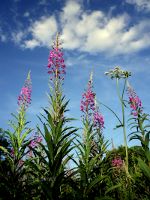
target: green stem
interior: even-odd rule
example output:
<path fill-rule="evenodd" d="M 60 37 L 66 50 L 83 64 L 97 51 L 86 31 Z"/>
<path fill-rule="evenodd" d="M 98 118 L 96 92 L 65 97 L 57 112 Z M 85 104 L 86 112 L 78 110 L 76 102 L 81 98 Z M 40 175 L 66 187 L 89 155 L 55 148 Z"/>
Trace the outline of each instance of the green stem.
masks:
<path fill-rule="evenodd" d="M 126 78 L 125 78 L 123 90 L 122 95 L 122 101 L 123 99 L 123 98 L 126 86 L 127 80 Z"/>
<path fill-rule="evenodd" d="M 117 90 L 117 92 L 119 99 L 121 103 L 122 113 L 122 121 L 123 129 L 124 139 L 124 143 L 126 155 L 125 163 L 126 167 L 126 173 L 129 174 L 128 169 L 128 153 L 127 138 L 126 133 L 125 118 L 125 112 L 124 107 L 123 96 L 125 88 L 126 82 L 126 78 L 125 81 L 123 91 L 122 96 L 120 95 L 119 82 L 118 77 L 116 80 Z"/>
<path fill-rule="evenodd" d="M 121 126 L 122 126 L 122 123 L 120 119 L 116 113 L 109 107 L 101 102 L 98 103 L 102 105 L 105 107 L 113 113 L 118 120 Z"/>

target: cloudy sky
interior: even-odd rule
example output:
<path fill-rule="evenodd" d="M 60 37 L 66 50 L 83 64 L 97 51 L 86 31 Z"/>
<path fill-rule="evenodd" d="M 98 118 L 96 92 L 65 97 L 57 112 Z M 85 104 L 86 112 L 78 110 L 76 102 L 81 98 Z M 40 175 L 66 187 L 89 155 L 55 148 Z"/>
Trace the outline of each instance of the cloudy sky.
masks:
<path fill-rule="evenodd" d="M 124 69 L 132 72 L 132 76 L 129 81 L 135 89 L 138 95 L 142 100 L 145 111 L 150 113 L 150 95 L 149 91 L 150 75 L 150 0 L 31 0 L 6 0 L 1 2 L 0 11 L 0 70 L 1 74 L 0 83 L 0 91 L 1 95 L 0 102 L 1 107 L 0 112 L 0 120 L 2 128 L 8 128 L 8 120 L 12 118 L 10 114 L 17 111 L 17 98 L 29 70 L 31 70 L 32 81 L 33 85 L 32 104 L 28 110 L 28 120 L 32 120 L 31 125 L 35 127 L 38 122 L 37 116 L 41 112 L 41 108 L 47 105 L 48 80 L 47 67 L 47 58 L 57 32 L 61 32 L 61 37 L 63 44 L 64 57 L 67 67 L 67 74 L 65 80 L 64 91 L 70 102 L 69 106 L 70 112 L 67 114 L 80 120 L 80 104 L 81 96 L 87 83 L 91 70 L 94 70 L 94 87 L 98 100 L 108 105 L 120 115 L 120 107 L 116 96 L 115 83 L 103 74 L 116 66 L 120 66 Z M 113 130 L 116 123 L 114 116 L 107 110 L 101 106 L 101 111 L 105 118 L 105 128 L 104 133 L 105 137 L 109 139 L 113 138 L 115 145 L 119 145 L 123 143 L 122 130 Z M 73 125 L 81 126 L 80 121 L 76 121 Z M 127 110 L 127 116 L 129 116 L 129 110 Z"/>

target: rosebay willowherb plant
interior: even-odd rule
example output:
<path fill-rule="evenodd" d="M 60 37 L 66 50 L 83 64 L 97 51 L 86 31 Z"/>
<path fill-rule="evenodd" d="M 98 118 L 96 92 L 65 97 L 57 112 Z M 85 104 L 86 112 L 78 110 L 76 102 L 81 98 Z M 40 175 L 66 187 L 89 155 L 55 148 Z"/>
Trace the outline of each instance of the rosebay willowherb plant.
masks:
<path fill-rule="evenodd" d="M 3 189 L 4 199 L 24 199 L 24 197 L 23 193 L 25 193 L 25 180 L 26 178 L 25 173 L 25 169 L 24 165 L 25 159 L 27 152 L 27 148 L 29 144 L 29 142 L 28 137 L 32 130 L 31 128 L 27 128 L 27 123 L 25 115 L 26 115 L 26 111 L 28 107 L 31 102 L 31 83 L 30 72 L 29 72 L 26 80 L 24 85 L 21 90 L 21 92 L 18 98 L 18 103 L 19 107 L 17 116 L 16 114 L 12 114 L 15 119 L 15 121 L 10 121 L 10 125 L 12 129 L 10 130 L 5 131 L 9 144 L 11 150 L 10 151 L 2 146 L 0 147 L 6 154 L 7 165 L 8 169 L 1 169 L 0 176 L 1 180 L 3 183 Z"/>
<path fill-rule="evenodd" d="M 128 135 L 130 136 L 130 140 L 139 140 L 141 143 L 141 145 L 145 155 L 145 159 L 143 160 L 140 158 L 138 158 L 138 162 L 140 167 L 148 179 L 150 180 L 150 151 L 149 147 L 150 139 L 150 122 L 149 115 L 143 112 L 142 102 L 141 101 L 134 90 L 128 82 L 127 92 L 129 99 L 128 103 L 129 103 L 131 110 L 131 116 L 132 116 L 129 120 L 130 124 L 129 122 L 130 129 L 133 131 Z"/>
<path fill-rule="evenodd" d="M 71 152 L 74 147 L 72 145 L 72 141 L 75 136 L 74 133 L 77 131 L 73 127 L 67 126 L 67 122 L 70 122 L 71 119 L 65 116 L 67 109 L 68 101 L 66 101 L 62 91 L 62 87 L 64 79 L 64 76 L 66 68 L 64 63 L 63 54 L 61 49 L 59 36 L 58 34 L 54 43 L 53 48 L 50 52 L 48 60 L 48 72 L 50 81 L 49 85 L 50 91 L 48 95 L 49 99 L 49 107 L 46 109 L 44 109 L 45 115 L 44 114 L 39 118 L 42 123 L 44 129 L 37 127 L 39 133 L 44 137 L 44 142 L 40 144 L 40 152 L 36 149 L 32 148 L 36 158 L 29 162 L 29 167 L 30 165 L 34 172 L 34 179 L 38 186 L 40 191 L 41 192 L 37 191 L 40 199 L 48 199 L 52 200 L 61 198 L 62 192 L 65 197 L 65 191 L 61 188 L 67 187 L 67 183 L 69 183 L 70 176 L 68 175 L 67 164 L 71 157 L 72 157 Z"/>
<path fill-rule="evenodd" d="M 124 144 L 126 151 L 125 168 L 127 174 L 129 177 L 128 162 L 128 151 L 127 138 L 126 129 L 125 112 L 125 107 L 124 94 L 126 87 L 127 80 L 130 75 L 131 77 L 131 73 L 127 71 L 123 71 L 120 67 L 115 67 L 114 69 L 109 71 L 110 72 L 105 72 L 105 76 L 106 75 L 110 76 L 111 79 L 116 79 L 117 94 L 119 98 L 119 100 L 121 104 L 122 116 L 122 120 L 120 120 L 117 116 L 117 119 L 119 119 L 119 123 L 121 123 L 115 128 L 119 128 L 122 127 L 123 129 L 124 140 Z M 119 82 L 120 79 L 123 79 L 124 81 L 124 83 L 122 93 L 120 93 Z"/>
<path fill-rule="evenodd" d="M 88 82 L 87 88 L 83 94 L 82 97 L 80 109 L 82 113 L 83 132 L 82 139 L 79 135 L 79 139 L 77 141 L 77 154 L 79 158 L 80 159 L 76 162 L 77 166 L 77 174 L 78 195 L 75 199 L 91 199 L 95 193 L 99 197 L 102 195 L 101 192 L 102 187 L 100 186 L 103 184 L 105 177 L 102 173 L 101 168 L 102 170 L 102 162 L 103 150 L 105 150 L 100 147 L 105 146 L 103 137 L 102 132 L 102 131 L 104 127 L 104 119 L 101 113 L 100 113 L 95 99 L 96 95 L 93 91 L 93 81 L 92 72 L 90 78 Z"/>
<path fill-rule="evenodd" d="M 129 103 L 131 110 L 131 115 L 132 117 L 128 120 L 132 122 L 129 124 L 131 128 L 131 130 L 135 130 L 130 134 L 130 140 L 137 139 L 140 141 L 142 146 L 145 151 L 149 151 L 150 132 L 150 125 L 149 115 L 144 113 L 143 110 L 142 103 L 140 99 L 137 95 L 136 93 L 129 83 L 128 84 L 127 91 L 129 99 L 128 103 Z"/>

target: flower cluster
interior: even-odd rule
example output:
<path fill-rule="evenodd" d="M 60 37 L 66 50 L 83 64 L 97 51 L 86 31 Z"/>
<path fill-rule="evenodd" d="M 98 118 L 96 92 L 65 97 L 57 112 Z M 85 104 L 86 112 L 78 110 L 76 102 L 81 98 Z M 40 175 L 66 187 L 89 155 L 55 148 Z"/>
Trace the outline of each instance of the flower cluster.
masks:
<path fill-rule="evenodd" d="M 123 160 L 119 157 L 118 157 L 112 160 L 112 166 L 114 167 L 121 168 L 123 165 Z"/>
<path fill-rule="evenodd" d="M 19 96 L 18 97 L 18 104 L 20 107 L 24 107 L 26 109 L 31 102 L 31 98 L 32 86 L 30 75 L 30 71 L 28 75 L 28 76 L 25 82 L 23 87 L 22 88 Z"/>
<path fill-rule="evenodd" d="M 96 100 L 95 99 L 96 95 L 93 91 L 92 80 L 92 73 L 89 82 L 88 80 L 88 85 L 87 90 L 83 93 L 81 102 L 80 109 L 84 114 L 87 117 L 85 118 L 92 121 L 95 128 L 100 128 L 102 130 L 104 127 L 104 117 L 99 113 L 98 108 L 96 104 Z"/>
<path fill-rule="evenodd" d="M 109 71 L 110 72 L 105 72 L 105 75 L 107 75 L 111 77 L 111 79 L 116 78 L 120 79 L 121 78 L 129 78 L 127 77 L 131 76 L 131 72 L 125 71 L 123 70 L 119 67 L 115 67 L 115 68 Z"/>
<path fill-rule="evenodd" d="M 95 109 L 95 94 L 92 90 L 92 81 L 90 80 L 89 79 L 87 91 L 86 90 L 84 94 L 83 92 L 81 103 L 80 110 L 85 113 L 90 113 L 88 112 L 92 110 L 93 112 Z"/>
<path fill-rule="evenodd" d="M 102 114 L 97 111 L 94 113 L 94 126 L 102 129 L 104 128 L 104 118 Z"/>
<path fill-rule="evenodd" d="M 34 148 L 38 146 L 38 143 L 42 142 L 42 137 L 39 136 L 35 138 L 30 142 L 29 147 Z"/>
<path fill-rule="evenodd" d="M 138 116 L 139 113 L 142 113 L 142 103 L 140 99 L 135 92 L 133 88 L 132 88 L 129 84 L 127 88 L 127 93 L 129 97 L 129 102 L 131 110 L 132 108 L 131 114 L 134 116 Z"/>
<path fill-rule="evenodd" d="M 50 80 L 56 79 L 63 80 L 64 78 L 64 74 L 66 74 L 65 67 L 66 69 L 65 63 L 64 65 L 63 53 L 60 47 L 59 37 L 57 35 L 56 42 L 54 42 L 53 48 L 50 52 L 48 59 L 48 74 L 50 74 Z"/>

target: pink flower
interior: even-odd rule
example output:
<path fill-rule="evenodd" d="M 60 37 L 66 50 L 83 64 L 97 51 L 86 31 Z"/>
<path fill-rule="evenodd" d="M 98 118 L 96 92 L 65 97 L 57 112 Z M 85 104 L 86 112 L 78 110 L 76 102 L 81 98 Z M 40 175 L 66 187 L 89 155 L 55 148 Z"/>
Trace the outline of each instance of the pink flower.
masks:
<path fill-rule="evenodd" d="M 129 102 L 131 110 L 132 108 L 131 114 L 134 116 L 138 116 L 139 113 L 142 113 L 142 103 L 140 99 L 135 92 L 133 88 L 129 85 L 127 88 L 127 92 L 129 97 Z"/>
<path fill-rule="evenodd" d="M 114 167 L 121 168 L 123 165 L 123 160 L 119 157 L 112 160 L 112 166 Z"/>
<path fill-rule="evenodd" d="M 103 118 L 102 114 L 100 114 L 97 110 L 94 114 L 94 126 L 99 128 L 102 129 L 104 128 L 104 116 Z"/>
<path fill-rule="evenodd" d="M 81 117 L 88 119 L 88 121 L 93 123 L 95 128 L 101 129 L 101 131 L 104 127 L 104 117 L 99 113 L 99 109 L 96 104 L 96 100 L 95 99 L 96 95 L 93 91 L 92 79 L 92 75 L 91 73 L 90 80 L 88 82 L 87 90 L 83 93 L 81 101 L 80 109 L 83 113 L 83 116 Z"/>
<path fill-rule="evenodd" d="M 36 144 L 35 140 L 32 140 L 29 145 L 29 147 L 34 148 L 37 146 L 37 142 Z"/>
<path fill-rule="evenodd" d="M 38 136 L 36 139 L 37 144 L 38 143 L 42 142 L 42 137 Z"/>
<path fill-rule="evenodd" d="M 50 51 L 48 59 L 48 74 L 50 74 L 50 80 L 57 79 L 57 78 L 61 80 L 65 79 L 64 78 L 64 74 L 66 74 L 65 68 L 66 68 L 65 64 L 64 63 L 63 55 L 62 51 L 60 47 L 59 37 L 57 35 L 56 42 L 54 44 L 53 49 Z"/>
<path fill-rule="evenodd" d="M 18 97 L 18 104 L 20 107 L 24 107 L 26 109 L 31 102 L 31 98 L 32 86 L 30 75 L 30 71 L 23 87 L 22 88 L 19 96 Z"/>
<path fill-rule="evenodd" d="M 95 94 L 92 90 L 92 81 L 90 80 L 89 79 L 87 91 L 86 90 L 84 94 L 83 92 L 80 108 L 80 110 L 84 113 L 90 114 L 91 111 L 92 113 L 95 109 Z"/>
<path fill-rule="evenodd" d="M 32 140 L 31 141 L 29 145 L 29 147 L 34 148 L 38 146 L 38 143 L 42 142 L 42 137 L 39 136 L 37 137 Z"/>

